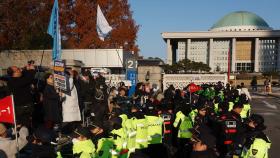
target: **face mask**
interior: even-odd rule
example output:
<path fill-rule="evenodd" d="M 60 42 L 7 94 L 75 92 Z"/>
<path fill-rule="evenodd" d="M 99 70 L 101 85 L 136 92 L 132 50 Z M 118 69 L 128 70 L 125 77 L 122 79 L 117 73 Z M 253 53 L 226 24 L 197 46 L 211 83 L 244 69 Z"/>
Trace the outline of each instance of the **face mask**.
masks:
<path fill-rule="evenodd" d="M 116 95 L 118 95 L 118 91 L 116 90 L 114 91 Z"/>

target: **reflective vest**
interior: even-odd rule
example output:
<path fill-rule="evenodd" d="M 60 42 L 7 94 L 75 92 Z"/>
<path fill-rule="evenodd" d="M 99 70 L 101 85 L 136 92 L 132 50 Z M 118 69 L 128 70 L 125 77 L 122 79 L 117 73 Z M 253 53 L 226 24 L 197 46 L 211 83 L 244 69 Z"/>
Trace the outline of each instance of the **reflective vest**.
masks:
<path fill-rule="evenodd" d="M 82 141 L 78 141 L 73 144 L 73 154 L 81 154 L 80 157 L 81 158 L 94 158 L 95 156 L 95 146 L 91 140 L 90 139 L 88 140 Z"/>
<path fill-rule="evenodd" d="M 240 98 L 239 100 L 239 97 L 237 97 L 234 102 L 236 103 L 239 102 Z"/>
<path fill-rule="evenodd" d="M 192 137 L 192 133 L 188 130 L 191 129 L 193 127 L 192 124 L 192 122 L 190 118 L 186 116 L 180 111 L 176 113 L 176 118 L 173 124 L 174 127 L 178 127 L 179 122 L 181 121 L 178 132 L 178 138 L 190 138 Z"/>
<path fill-rule="evenodd" d="M 96 152 L 97 153 L 99 158 L 111 158 L 112 156 L 111 152 L 114 148 L 114 144 L 113 139 L 109 138 L 102 138 L 98 140 L 98 146 Z"/>
<path fill-rule="evenodd" d="M 224 101 L 224 95 L 223 91 L 219 91 L 219 94 L 218 95 L 221 99 L 221 101 Z"/>
<path fill-rule="evenodd" d="M 123 114 L 122 114 L 119 116 L 122 120 L 122 127 L 126 126 L 125 125 L 125 121 L 128 119 L 127 115 Z"/>
<path fill-rule="evenodd" d="M 244 106 L 240 114 L 241 118 L 244 119 L 248 117 L 249 116 L 250 116 L 251 107 L 250 104 L 246 104 L 242 105 Z"/>
<path fill-rule="evenodd" d="M 234 103 L 233 102 L 229 102 L 229 107 L 228 111 L 231 111 L 233 109 Z"/>
<path fill-rule="evenodd" d="M 110 150 L 112 157 L 113 158 L 126 158 L 128 152 L 123 153 L 123 151 L 127 150 L 127 134 L 124 129 L 125 128 L 121 128 L 117 130 L 112 130 L 111 133 L 116 135 L 118 136 L 114 139 L 113 140 L 115 147 L 114 149 Z"/>
<path fill-rule="evenodd" d="M 124 124 L 124 126 L 127 136 L 127 148 L 128 148 L 130 153 L 135 151 L 136 143 L 136 127 L 134 123 L 134 119 L 137 119 L 135 118 L 130 118 L 132 119 L 127 119 Z"/>
<path fill-rule="evenodd" d="M 57 154 L 57 157 L 55 158 L 63 158 L 61 154 L 62 153 L 58 151 L 56 154 Z"/>
<path fill-rule="evenodd" d="M 136 138 L 135 143 L 136 141 L 136 147 L 135 145 L 136 149 L 138 149 L 147 148 L 148 146 L 148 132 L 147 128 L 148 128 L 147 124 L 147 120 L 145 119 L 134 119 L 134 123 L 136 127 Z"/>
<path fill-rule="evenodd" d="M 160 117 L 154 116 L 145 116 L 146 119 L 148 124 L 148 140 L 149 144 L 157 144 L 162 143 L 162 128 L 164 120 Z"/>
<path fill-rule="evenodd" d="M 217 115 L 218 113 L 218 109 L 219 111 L 218 107 L 219 103 L 215 103 L 214 106 L 214 111 Z"/>
<path fill-rule="evenodd" d="M 197 116 L 198 111 L 199 110 L 195 109 L 193 110 L 189 113 L 189 115 L 190 117 L 193 124 L 194 124 L 195 120 L 196 115 Z"/>
<path fill-rule="evenodd" d="M 118 136 L 114 139 L 114 144 L 116 145 L 116 149 L 118 150 L 125 149 L 127 146 L 126 135 L 126 131 L 125 133 L 124 128 L 119 128 L 121 129 L 115 130 L 115 129 L 110 132 L 113 134 Z"/>
<path fill-rule="evenodd" d="M 248 149 L 243 149 L 242 153 L 242 157 L 245 158 L 268 158 L 268 149 L 269 149 L 271 145 L 270 141 L 269 143 L 264 140 L 260 138 L 255 138 L 253 143 L 251 145 L 248 151 Z"/>

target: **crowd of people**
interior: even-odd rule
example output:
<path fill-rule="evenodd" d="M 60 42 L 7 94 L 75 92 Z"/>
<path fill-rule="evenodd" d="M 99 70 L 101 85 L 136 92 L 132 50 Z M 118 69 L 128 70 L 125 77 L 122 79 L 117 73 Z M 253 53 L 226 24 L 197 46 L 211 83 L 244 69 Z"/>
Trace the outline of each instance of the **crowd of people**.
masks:
<path fill-rule="evenodd" d="M 5 123 L 0 123 L 0 153 L 1 157 L 62 158 L 74 157 L 81 158 L 153 158 L 157 157 L 168 158 L 214 158 L 237 157 L 252 158 L 268 157 L 268 153 L 271 143 L 264 132 L 266 128 L 263 116 L 256 114 L 251 114 L 250 94 L 244 84 L 235 87 L 219 82 L 215 84 L 200 84 L 201 90 L 191 93 L 188 86 L 182 89 L 175 89 L 172 84 L 164 91 L 151 88 L 150 83 L 138 83 L 132 96 L 127 96 L 129 88 L 123 82 L 116 87 L 111 87 L 105 84 L 105 79 L 101 74 L 93 77 L 89 70 L 84 70 L 79 74 L 76 70 L 69 69 L 65 72 L 69 77 L 70 92 L 66 94 L 55 87 L 53 73 L 47 71 L 43 81 L 36 79 L 36 68 L 32 62 L 22 69 L 15 66 L 9 67 L 7 71 L 8 77 L 0 80 L 0 98 L 13 94 L 14 98 L 17 129 L 13 129 L 13 125 Z M 14 139 L 17 133 L 18 139 Z"/>

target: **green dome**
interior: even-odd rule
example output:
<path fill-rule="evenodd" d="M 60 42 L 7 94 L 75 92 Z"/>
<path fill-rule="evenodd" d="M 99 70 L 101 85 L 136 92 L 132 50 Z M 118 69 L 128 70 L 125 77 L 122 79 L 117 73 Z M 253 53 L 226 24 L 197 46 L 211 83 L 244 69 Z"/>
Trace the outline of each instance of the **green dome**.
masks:
<path fill-rule="evenodd" d="M 212 26 L 210 30 L 215 31 L 243 31 L 262 30 L 271 30 L 271 29 L 264 19 L 253 13 L 245 11 L 237 11 L 239 12 L 235 12 L 228 14 L 225 16 Z"/>

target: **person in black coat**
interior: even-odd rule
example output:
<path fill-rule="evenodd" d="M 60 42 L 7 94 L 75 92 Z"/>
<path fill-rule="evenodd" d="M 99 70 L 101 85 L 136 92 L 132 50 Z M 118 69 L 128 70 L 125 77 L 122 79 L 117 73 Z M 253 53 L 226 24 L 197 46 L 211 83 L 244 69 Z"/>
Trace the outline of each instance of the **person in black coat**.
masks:
<path fill-rule="evenodd" d="M 10 77 L 7 83 L 9 89 L 13 95 L 14 96 L 15 112 L 18 123 L 24 124 L 28 126 L 32 126 L 30 124 L 32 116 L 33 110 L 33 101 L 31 91 L 31 85 L 34 79 L 35 73 L 36 73 L 34 65 L 30 64 L 23 69 L 22 71 L 22 69 L 15 66 L 12 66 L 7 69 L 7 73 Z"/>
<path fill-rule="evenodd" d="M 217 158 L 218 156 L 216 149 L 216 139 L 213 134 L 212 131 L 207 125 L 203 124 L 196 129 L 197 130 L 192 130 L 193 134 L 192 138 L 193 142 L 193 150 L 191 153 L 191 158 Z"/>
<path fill-rule="evenodd" d="M 61 121 L 61 106 L 60 97 L 58 93 L 56 91 L 54 87 L 53 75 L 50 73 L 49 73 L 45 75 L 46 81 L 46 86 L 43 93 L 43 103 L 45 123 L 46 127 L 51 129 L 54 125 L 55 124 L 59 124 Z"/>
<path fill-rule="evenodd" d="M 5 81 L 0 78 L 0 99 L 1 99 L 9 95 L 9 90 L 6 84 L 6 81 Z"/>
<path fill-rule="evenodd" d="M 81 76 L 79 78 L 80 90 L 78 96 L 79 94 L 79 101 L 80 107 L 84 108 L 85 110 L 86 115 L 88 111 L 88 110 L 93 108 L 93 99 L 95 95 L 96 82 L 95 81 L 91 75 L 89 71 L 83 71 Z"/>
<path fill-rule="evenodd" d="M 55 135 L 53 131 L 42 126 L 42 127 L 37 128 L 34 132 L 33 135 L 28 136 L 27 139 L 31 144 L 32 154 L 28 157 L 33 158 L 56 158 L 57 156 L 55 149 L 55 147 L 50 143 L 54 141 L 55 137 Z"/>
<path fill-rule="evenodd" d="M 198 142 L 193 145 L 193 150 L 191 154 L 191 158 L 217 158 L 217 156 L 213 150 L 208 148 L 208 146 L 202 142 Z"/>

